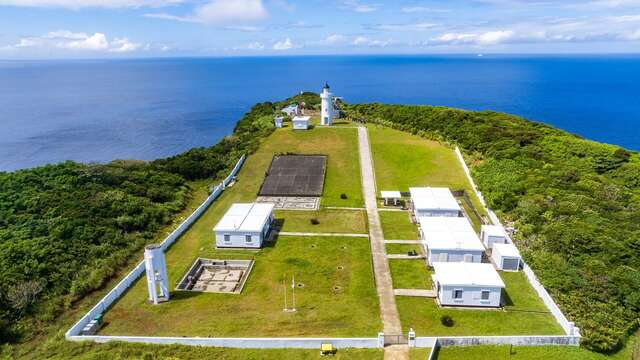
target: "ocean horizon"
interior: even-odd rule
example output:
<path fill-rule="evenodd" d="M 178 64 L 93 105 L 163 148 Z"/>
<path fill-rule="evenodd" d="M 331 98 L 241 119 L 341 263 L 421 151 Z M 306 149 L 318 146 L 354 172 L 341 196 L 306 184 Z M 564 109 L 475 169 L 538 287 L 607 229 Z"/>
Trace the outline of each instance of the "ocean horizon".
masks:
<path fill-rule="evenodd" d="M 2 130 L 0 134 L 0 171 L 9 171 L 68 160 L 87 162 L 105 162 L 115 159 L 134 159 L 149 160 L 173 155 L 193 147 L 212 145 L 231 132 L 237 120 L 257 102 L 281 100 L 302 91 L 319 92 L 326 80 L 334 93 L 352 103 L 374 102 L 447 106 L 472 110 L 492 110 L 515 114 L 533 121 L 540 121 L 593 140 L 614 144 L 634 150 L 640 150 L 640 113 L 637 109 L 640 102 L 640 55 L 483 55 L 390 55 L 182 58 L 127 59 L 119 60 L 46 60 L 30 61 L 0 60 L 0 101 Z"/>

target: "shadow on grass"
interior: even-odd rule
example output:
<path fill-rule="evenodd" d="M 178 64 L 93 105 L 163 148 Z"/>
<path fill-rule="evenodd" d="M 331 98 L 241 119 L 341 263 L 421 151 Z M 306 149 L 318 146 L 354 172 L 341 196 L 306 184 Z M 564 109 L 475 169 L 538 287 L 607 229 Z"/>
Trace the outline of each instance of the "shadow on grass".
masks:
<path fill-rule="evenodd" d="M 502 300 L 503 306 L 514 306 L 514 304 L 509 294 L 506 290 L 503 290 L 502 295 L 503 293 Z"/>

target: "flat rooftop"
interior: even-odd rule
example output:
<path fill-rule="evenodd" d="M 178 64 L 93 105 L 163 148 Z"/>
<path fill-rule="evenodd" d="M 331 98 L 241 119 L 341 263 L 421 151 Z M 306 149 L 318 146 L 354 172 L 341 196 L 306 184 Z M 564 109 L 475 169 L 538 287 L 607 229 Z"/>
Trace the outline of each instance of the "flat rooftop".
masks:
<path fill-rule="evenodd" d="M 418 219 L 423 236 L 424 241 L 431 250 L 461 250 L 484 251 L 485 249 L 478 236 L 467 218 L 461 217 L 419 217 Z"/>
<path fill-rule="evenodd" d="M 500 254 L 500 256 L 505 257 L 521 258 L 521 256 L 517 248 L 514 244 L 506 243 L 508 244 L 499 243 L 495 243 L 493 247 L 492 251 Z"/>
<path fill-rule="evenodd" d="M 507 237 L 505 229 L 501 226 L 497 225 L 482 225 L 481 230 L 486 234 L 489 236 L 496 237 L 502 237 L 506 238 Z"/>
<path fill-rule="evenodd" d="M 461 211 L 460 206 L 454 196 L 448 188 L 436 187 L 411 187 L 409 190 L 414 208 L 421 210 L 423 209 L 428 210 L 444 210 Z"/>
<path fill-rule="evenodd" d="M 311 196 L 318 197 L 322 195 L 323 191 L 326 168 L 327 157 L 323 155 L 275 155 L 259 192 L 259 196 Z"/>
<path fill-rule="evenodd" d="M 484 286 L 491 287 L 498 287 L 505 288 L 505 284 L 499 274 L 494 268 L 492 264 L 486 263 L 445 262 L 437 262 L 433 264 L 435 273 L 434 277 L 442 286 L 475 286 L 480 287 Z"/>
<path fill-rule="evenodd" d="M 228 231 L 233 232 L 237 231 L 244 232 L 258 232 L 262 231 L 274 208 L 274 205 L 269 203 L 235 203 L 230 207 L 222 218 L 214 228 L 214 231 Z"/>

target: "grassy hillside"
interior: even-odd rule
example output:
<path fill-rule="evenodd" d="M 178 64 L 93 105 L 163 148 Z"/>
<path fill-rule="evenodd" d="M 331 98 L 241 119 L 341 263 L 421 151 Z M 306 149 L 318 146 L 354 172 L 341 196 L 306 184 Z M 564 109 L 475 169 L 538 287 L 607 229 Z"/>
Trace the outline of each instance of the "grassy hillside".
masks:
<path fill-rule="evenodd" d="M 436 107 L 371 104 L 349 105 L 347 111 L 350 116 L 366 118 L 370 122 L 384 125 L 425 137 L 459 145 L 468 156 L 474 176 L 489 205 L 519 229 L 515 239 L 528 262 L 568 316 L 576 321 L 584 336 L 583 345 L 591 349 L 604 352 L 614 351 L 621 347 L 628 334 L 637 328 L 640 311 L 640 161 L 638 154 L 613 146 L 589 141 L 543 124 L 530 122 L 515 116 L 487 111 L 475 112 Z"/>

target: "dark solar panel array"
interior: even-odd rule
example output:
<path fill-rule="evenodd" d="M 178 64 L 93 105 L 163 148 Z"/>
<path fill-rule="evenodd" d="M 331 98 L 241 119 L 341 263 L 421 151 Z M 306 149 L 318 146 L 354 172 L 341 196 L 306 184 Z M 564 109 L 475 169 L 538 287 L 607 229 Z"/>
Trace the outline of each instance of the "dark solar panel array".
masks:
<path fill-rule="evenodd" d="M 282 156 L 274 156 L 268 173 L 263 183 L 259 193 L 260 196 L 322 196 L 326 165 L 326 156 L 306 155 L 284 155 Z"/>

